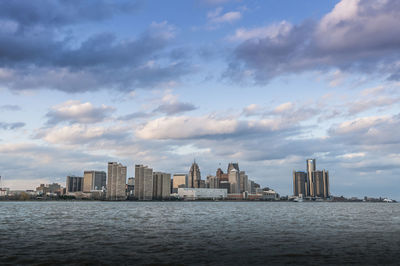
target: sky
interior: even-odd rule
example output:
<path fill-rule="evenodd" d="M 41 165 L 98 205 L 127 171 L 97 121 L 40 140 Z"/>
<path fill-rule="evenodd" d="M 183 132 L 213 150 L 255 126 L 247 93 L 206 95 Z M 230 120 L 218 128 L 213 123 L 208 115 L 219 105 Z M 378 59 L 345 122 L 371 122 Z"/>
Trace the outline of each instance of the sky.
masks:
<path fill-rule="evenodd" d="M 58 182 L 64 184 L 67 175 L 82 176 L 84 170 L 106 170 L 108 161 L 118 161 L 128 166 L 128 176 L 134 176 L 134 164 L 145 164 L 158 171 L 173 173 L 188 172 L 193 159 L 199 164 L 203 179 L 221 167 L 225 172 L 229 162 L 235 162 L 257 183 L 274 189 L 282 195 L 292 195 L 292 170 L 306 170 L 306 158 L 316 158 L 317 169 L 329 170 L 331 195 L 400 198 L 400 26 L 400 2 L 395 0 L 298 1 L 294 0 L 237 0 L 105 1 L 69 1 L 42 0 L 38 1 L 0 1 L 0 169 L 3 185 L 12 189 L 33 189 L 41 183 Z"/>

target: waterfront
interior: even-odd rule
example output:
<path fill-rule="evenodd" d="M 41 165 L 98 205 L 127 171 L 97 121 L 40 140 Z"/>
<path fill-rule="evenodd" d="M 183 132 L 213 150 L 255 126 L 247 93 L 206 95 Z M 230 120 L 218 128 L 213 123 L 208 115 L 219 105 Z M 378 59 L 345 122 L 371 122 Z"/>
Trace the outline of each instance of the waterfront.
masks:
<path fill-rule="evenodd" d="M 366 203 L 339 203 L 317 202 L 312 203 L 268 202 L 87 202 L 72 201 L 68 202 L 0 202 L 0 256 L 2 264 L 156 264 L 164 263 L 186 265 L 199 264 L 281 264 L 286 263 L 311 264 L 398 264 L 400 248 L 400 204 Z"/>

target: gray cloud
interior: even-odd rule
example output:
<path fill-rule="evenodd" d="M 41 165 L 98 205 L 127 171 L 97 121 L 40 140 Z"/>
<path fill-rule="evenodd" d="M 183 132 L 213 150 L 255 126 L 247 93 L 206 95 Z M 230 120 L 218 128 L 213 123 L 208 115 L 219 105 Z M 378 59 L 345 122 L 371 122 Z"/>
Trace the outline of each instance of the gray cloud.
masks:
<path fill-rule="evenodd" d="M 335 8 L 318 22 L 306 21 L 297 25 L 289 25 L 285 23 L 257 30 L 240 31 L 241 36 L 249 36 L 233 52 L 232 59 L 224 76 L 234 79 L 242 80 L 249 79 L 259 83 L 264 83 L 276 76 L 313 70 L 327 70 L 334 68 L 371 74 L 383 74 L 388 78 L 394 79 L 399 71 L 398 66 L 391 64 L 400 58 L 400 30 L 398 26 L 398 18 L 400 14 L 400 4 L 395 0 L 378 2 L 369 0 L 365 0 L 358 2 L 343 1 L 337 4 Z"/>
<path fill-rule="evenodd" d="M 26 15 L 22 10 L 26 9 L 25 2 L 12 1 L 10 5 L 3 3 L 4 9 L 0 13 L 0 66 L 5 74 L 0 79 L 0 85 L 15 90 L 44 89 L 51 89 L 72 92 L 90 91 L 102 89 L 129 91 L 138 88 L 152 88 L 178 79 L 194 70 L 187 62 L 187 58 L 176 58 L 184 49 L 170 51 L 169 46 L 175 35 L 175 28 L 166 22 L 153 23 L 144 31 L 135 38 L 122 39 L 114 34 L 107 32 L 102 32 L 90 36 L 84 40 L 78 40 L 71 28 L 67 31 L 63 30 L 63 26 L 76 23 L 82 23 L 87 20 L 94 21 L 108 18 L 120 12 L 130 12 L 135 9 L 136 5 L 129 2 L 88 1 L 81 5 L 75 5 L 62 1 L 58 2 L 46 1 L 42 5 L 37 2 L 26 2 L 33 6 Z M 86 19 L 79 18 L 83 11 L 89 13 Z M 20 11 L 25 16 L 18 16 Z"/>
<path fill-rule="evenodd" d="M 198 108 L 194 105 L 190 103 L 178 102 L 170 102 L 172 103 L 168 103 L 162 104 L 155 109 L 154 110 L 153 112 L 159 112 L 164 113 L 168 115 L 172 115 L 185 112 L 190 111 L 197 109 Z"/>
<path fill-rule="evenodd" d="M 13 105 L 9 104 L 8 105 L 4 105 L 0 106 L 0 110 L 11 111 L 17 111 L 21 110 L 21 107 L 17 105 Z"/>
<path fill-rule="evenodd" d="M 139 112 L 136 112 L 132 113 L 118 117 L 118 121 L 119 120 L 127 121 L 141 118 L 146 118 L 153 117 L 154 115 L 153 113 Z"/>
<path fill-rule="evenodd" d="M 140 7 L 140 4 L 136 1 L 118 1 L 96 0 L 87 0 L 78 4 L 69 1 L 55 0 L 44 0 L 40 1 L 0 1 L 0 17 L 15 21 L 16 21 L 22 26 L 42 25 L 47 27 L 50 26 L 63 26 L 82 22 L 99 21 L 107 19 L 117 14 L 126 13 L 131 13 Z"/>
<path fill-rule="evenodd" d="M 25 123 L 21 122 L 9 123 L 4 122 L 0 122 L 0 129 L 7 130 L 13 130 L 18 129 L 25 126 Z"/>

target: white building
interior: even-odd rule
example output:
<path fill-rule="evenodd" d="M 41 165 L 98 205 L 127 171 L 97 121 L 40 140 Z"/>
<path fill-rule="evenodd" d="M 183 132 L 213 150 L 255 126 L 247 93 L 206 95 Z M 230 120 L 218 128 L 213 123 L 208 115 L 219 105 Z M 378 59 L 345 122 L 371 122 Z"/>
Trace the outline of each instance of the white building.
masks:
<path fill-rule="evenodd" d="M 186 200 L 207 199 L 225 199 L 227 196 L 227 189 L 218 189 L 198 188 L 178 188 L 178 194 L 179 198 L 188 199 Z"/>

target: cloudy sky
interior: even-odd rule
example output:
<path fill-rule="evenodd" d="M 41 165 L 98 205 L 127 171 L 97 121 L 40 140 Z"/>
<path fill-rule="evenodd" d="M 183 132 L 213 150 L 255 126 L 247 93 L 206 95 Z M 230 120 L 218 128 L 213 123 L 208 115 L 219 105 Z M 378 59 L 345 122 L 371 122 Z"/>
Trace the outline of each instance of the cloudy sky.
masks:
<path fill-rule="evenodd" d="M 156 170 L 174 173 L 188 171 L 193 158 L 199 163 L 203 178 L 221 166 L 225 171 L 228 162 L 237 162 L 256 182 L 273 188 L 283 195 L 292 194 L 292 169 L 305 170 L 305 158 L 317 158 L 317 169 L 329 169 L 332 194 L 348 196 L 382 196 L 400 199 L 400 1 L 381 0 L 305 1 L 259 0 L 89 1 L 82 1 L 79 6 L 73 1 L 27 1 L 0 1 L 0 172 L 6 185 L 12 189 L 31 189 L 44 182 L 65 182 L 66 175 L 81 175 L 88 169 L 106 170 L 107 161 L 119 161 L 128 166 L 128 176 L 134 175 L 134 164 L 147 164 Z"/>

